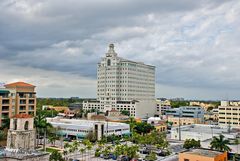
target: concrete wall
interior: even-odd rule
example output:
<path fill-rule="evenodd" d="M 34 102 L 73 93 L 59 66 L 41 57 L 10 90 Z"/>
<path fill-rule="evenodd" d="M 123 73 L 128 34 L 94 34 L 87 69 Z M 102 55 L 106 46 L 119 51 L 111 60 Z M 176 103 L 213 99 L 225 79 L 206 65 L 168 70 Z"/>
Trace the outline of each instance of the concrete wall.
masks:
<path fill-rule="evenodd" d="M 44 154 L 42 155 L 31 157 L 33 156 L 31 156 L 20 159 L 12 158 L 0 158 L 0 161 L 49 161 L 49 159 L 50 155 L 48 154 Z"/>
<path fill-rule="evenodd" d="M 156 104 L 155 100 L 150 101 L 152 100 L 148 101 L 140 101 L 136 103 L 136 113 L 135 117 L 139 118 L 143 118 L 148 116 L 149 117 L 153 117 L 156 112 Z"/>

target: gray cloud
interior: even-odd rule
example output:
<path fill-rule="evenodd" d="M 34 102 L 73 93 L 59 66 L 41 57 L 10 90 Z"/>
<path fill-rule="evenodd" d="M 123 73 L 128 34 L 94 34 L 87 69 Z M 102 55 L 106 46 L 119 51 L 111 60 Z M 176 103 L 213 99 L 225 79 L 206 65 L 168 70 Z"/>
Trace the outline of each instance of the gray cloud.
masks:
<path fill-rule="evenodd" d="M 238 18 L 240 14 L 240 2 L 231 0 L 230 1 L 222 0 L 202 0 L 198 1 L 184 0 L 180 1 L 170 0 L 166 1 L 162 0 L 154 0 L 150 2 L 142 0 L 137 0 L 129 1 L 125 0 L 117 1 L 106 0 L 100 1 L 81 1 L 71 0 L 67 3 L 62 0 L 54 0 L 50 1 L 44 0 L 2 0 L 0 4 L 0 60 L 6 64 L 16 67 L 11 78 L 15 75 L 16 79 L 22 79 L 21 75 L 17 74 L 20 69 L 42 71 L 39 73 L 49 72 L 53 72 L 55 77 L 60 77 L 68 75 L 72 78 L 82 78 L 91 80 L 96 79 L 96 64 L 105 53 L 109 43 L 114 42 L 118 53 L 122 57 L 155 65 L 157 68 L 156 78 L 157 82 L 164 91 L 157 92 L 157 96 L 164 96 L 165 91 L 169 96 L 175 96 L 174 90 L 169 94 L 166 90 L 175 88 L 179 94 L 180 88 L 185 88 L 186 94 L 184 96 L 191 98 L 194 90 L 199 91 L 204 88 L 212 91 L 208 91 L 211 95 L 206 94 L 205 98 L 219 98 L 219 90 L 223 93 L 230 91 L 236 94 L 235 98 L 240 96 L 235 90 L 239 90 L 238 82 L 240 81 L 240 76 L 237 72 L 240 68 L 238 62 L 240 59 L 239 50 L 239 28 L 240 22 Z M 42 95 L 50 96 L 48 90 L 55 91 L 58 86 L 51 86 L 47 89 L 39 83 L 39 85 L 43 90 Z M 6 72 L 5 74 L 0 74 L 0 78 L 8 81 Z M 204 98 L 203 94 L 196 94 L 196 97 Z M 89 91 L 95 91 L 94 87 L 90 87 Z M 72 93 L 78 93 L 72 88 Z M 71 84 L 75 80 L 68 80 Z M 83 86 L 77 85 L 82 90 Z M 215 91 L 216 97 L 212 96 Z M 84 96 L 80 91 L 79 95 Z M 43 79 L 42 83 L 47 80 Z M 65 80 L 57 80 L 61 82 Z"/>

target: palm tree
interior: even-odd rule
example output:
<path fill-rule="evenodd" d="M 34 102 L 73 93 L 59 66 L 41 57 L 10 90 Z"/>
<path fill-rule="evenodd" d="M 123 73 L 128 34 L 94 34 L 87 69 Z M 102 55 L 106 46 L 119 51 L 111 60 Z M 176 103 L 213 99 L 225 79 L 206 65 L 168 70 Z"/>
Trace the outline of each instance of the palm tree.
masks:
<path fill-rule="evenodd" d="M 84 148 L 80 148 L 80 151 L 82 155 L 82 161 L 83 159 L 83 153 L 87 150 Z"/>
<path fill-rule="evenodd" d="M 229 142 L 229 141 L 228 139 L 224 139 L 224 136 L 221 134 L 219 137 L 219 138 L 215 136 L 214 135 L 213 139 L 210 144 L 211 145 L 211 149 L 213 149 L 221 151 L 227 151 L 227 152 L 231 151 L 230 147 L 228 146 Z"/>
<path fill-rule="evenodd" d="M 237 153 L 238 155 L 239 147 L 238 149 L 239 142 L 240 144 L 239 138 L 236 138 L 234 142 L 237 146 Z"/>
<path fill-rule="evenodd" d="M 40 135 L 44 135 L 44 150 L 45 148 L 45 140 L 47 133 L 47 131 L 51 129 L 52 127 L 52 125 L 51 124 L 47 122 L 46 117 L 46 115 L 41 111 L 39 112 L 38 113 L 34 119 L 34 124 L 36 128 L 37 142 L 37 147 L 38 145 L 39 137 Z"/>

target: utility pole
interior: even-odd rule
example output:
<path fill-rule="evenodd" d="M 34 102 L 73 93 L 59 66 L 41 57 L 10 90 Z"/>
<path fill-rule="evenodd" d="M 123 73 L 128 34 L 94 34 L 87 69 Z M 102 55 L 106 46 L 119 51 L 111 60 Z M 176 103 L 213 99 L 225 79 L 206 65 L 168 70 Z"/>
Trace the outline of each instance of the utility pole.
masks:
<path fill-rule="evenodd" d="M 180 118 L 180 112 L 179 115 L 179 123 L 178 121 L 179 127 L 179 141 L 181 141 L 181 131 Z"/>

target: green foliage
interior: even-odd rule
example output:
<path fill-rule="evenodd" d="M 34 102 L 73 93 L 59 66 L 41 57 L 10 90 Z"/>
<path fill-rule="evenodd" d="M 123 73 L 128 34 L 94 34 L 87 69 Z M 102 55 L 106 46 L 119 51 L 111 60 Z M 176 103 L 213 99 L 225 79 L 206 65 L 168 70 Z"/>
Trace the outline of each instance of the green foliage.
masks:
<path fill-rule="evenodd" d="M 53 161 L 64 161 L 63 157 L 62 157 L 61 153 L 60 153 L 57 151 L 53 151 L 50 156 L 50 159 L 48 160 Z"/>
<path fill-rule="evenodd" d="M 159 132 L 155 131 L 152 132 L 146 136 L 143 136 L 137 133 L 134 133 L 133 138 L 133 142 L 137 144 L 150 145 L 156 146 L 157 148 L 162 149 L 168 149 L 166 148 L 170 145 L 169 144 L 166 138 L 166 134 L 164 133 Z M 147 136 L 147 140 L 146 138 Z"/>
<path fill-rule="evenodd" d="M 99 157 L 101 153 L 100 147 L 99 149 L 98 147 L 95 151 L 95 157 Z"/>
<path fill-rule="evenodd" d="M 115 148 L 114 152 L 113 153 L 117 156 L 123 155 L 127 156 L 132 159 L 132 158 L 137 157 L 137 153 L 139 149 L 139 147 L 135 145 L 127 146 L 129 145 L 117 145 Z"/>
<path fill-rule="evenodd" d="M 145 135 L 145 134 L 149 133 L 156 128 L 150 124 L 149 124 L 145 122 L 139 122 L 141 123 L 136 123 L 134 129 L 137 133 Z"/>
<path fill-rule="evenodd" d="M 0 130 L 9 129 L 10 125 L 10 118 L 6 117 L 8 118 L 4 118 L 2 121 L 2 127 L 1 125 Z"/>
<path fill-rule="evenodd" d="M 55 98 L 37 98 L 37 108 L 40 109 L 41 109 L 43 105 L 61 106 L 69 106 L 69 104 L 77 102 L 81 102 L 79 103 L 83 102 L 83 99 L 75 98 L 63 98 L 59 99 Z"/>
<path fill-rule="evenodd" d="M 107 141 L 110 142 L 114 142 L 119 140 L 121 139 L 117 136 L 113 134 L 108 136 L 107 137 Z"/>
<path fill-rule="evenodd" d="M 171 103 L 170 103 L 172 108 L 177 108 L 181 106 L 189 106 L 189 102 L 187 101 L 171 101 Z"/>
<path fill-rule="evenodd" d="M 122 110 L 121 113 L 122 114 L 128 116 L 130 116 L 130 112 L 126 110 Z"/>
<path fill-rule="evenodd" d="M 155 153 L 153 152 L 152 152 L 144 158 L 146 159 L 144 160 L 151 161 L 157 160 L 157 157 Z"/>
<path fill-rule="evenodd" d="M 2 141 L 6 140 L 6 133 L 5 132 L 1 130 L 0 133 L 0 141 Z"/>
<path fill-rule="evenodd" d="M 96 142 L 97 140 L 96 134 L 95 133 L 91 131 L 91 132 L 88 133 L 86 137 L 86 139 L 87 139 L 91 142 Z"/>
<path fill-rule="evenodd" d="M 187 149 L 194 148 L 200 148 L 201 147 L 200 140 L 196 141 L 195 139 L 186 139 L 184 143 L 183 147 Z"/>
<path fill-rule="evenodd" d="M 227 145 L 230 143 L 228 139 L 224 139 L 224 136 L 222 134 L 218 137 L 214 136 L 213 139 L 210 144 L 211 145 L 211 149 L 213 149 L 221 151 L 227 151 L 227 152 L 231 151 L 230 147 Z"/>

